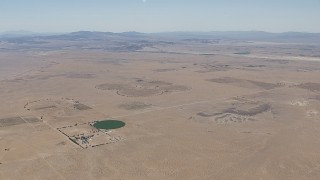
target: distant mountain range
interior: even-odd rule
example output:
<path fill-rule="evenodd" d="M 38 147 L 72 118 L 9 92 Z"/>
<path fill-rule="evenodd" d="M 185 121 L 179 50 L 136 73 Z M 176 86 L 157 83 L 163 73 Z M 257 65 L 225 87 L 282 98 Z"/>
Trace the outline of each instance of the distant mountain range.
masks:
<path fill-rule="evenodd" d="M 0 33 L 0 38 L 12 38 L 23 37 L 38 36 L 42 36 L 57 35 L 62 33 L 39 33 L 30 31 L 20 30 L 18 31 L 8 31 Z"/>
<path fill-rule="evenodd" d="M 273 33 L 266 32 L 260 31 L 215 31 L 211 32 L 176 32 L 160 33 L 156 33 L 156 35 L 161 36 L 169 37 L 182 38 L 182 39 L 187 38 L 193 38 L 214 39 L 244 40 L 251 41 L 273 41 L 296 42 L 303 41 L 320 42 L 320 33 L 311 33 L 295 32 Z"/>
<path fill-rule="evenodd" d="M 8 38 L 38 36 L 48 36 L 71 37 L 91 38 L 104 37 L 116 36 L 129 37 L 174 37 L 179 39 L 184 38 L 198 37 L 211 39 L 214 38 L 220 38 L 243 39 L 262 39 L 285 38 L 305 38 L 320 37 L 320 33 L 313 33 L 295 32 L 273 33 L 266 32 L 262 31 L 223 31 L 201 32 L 183 32 L 185 31 L 177 32 L 169 32 L 151 33 L 129 32 L 118 33 L 108 32 L 86 31 L 82 31 L 67 33 L 39 33 L 28 31 L 9 31 L 0 33 L 0 38 Z"/>
<path fill-rule="evenodd" d="M 173 32 L 151 33 L 129 32 L 118 33 L 108 32 L 83 31 L 68 33 L 61 34 L 45 33 L 37 33 L 26 31 L 13 31 L 11 32 L 7 32 L 0 34 L 0 40 L 9 42 L 13 43 L 17 43 L 44 42 L 52 40 L 79 41 L 119 41 L 123 42 L 127 41 L 142 42 L 155 42 L 164 41 L 168 42 L 185 41 L 189 40 L 202 42 L 218 40 L 227 40 L 250 41 L 284 42 L 295 43 L 320 43 L 320 33 L 310 33 L 294 32 L 276 33 L 272 33 L 260 31 L 223 31 L 201 32 Z"/>

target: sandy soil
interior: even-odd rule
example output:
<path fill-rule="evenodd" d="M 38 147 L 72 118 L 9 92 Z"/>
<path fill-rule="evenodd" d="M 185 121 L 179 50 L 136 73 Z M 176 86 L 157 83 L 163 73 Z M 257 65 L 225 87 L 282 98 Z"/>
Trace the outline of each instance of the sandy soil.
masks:
<path fill-rule="evenodd" d="M 10 52 L 1 54 L 0 69 L 1 73 L 0 84 L 0 179 L 162 179 L 318 179 L 320 175 L 320 78 L 320 63 L 315 61 L 294 61 L 280 58 L 272 59 L 241 56 L 209 55 L 199 53 L 203 47 L 194 48 L 197 53 L 137 52 L 111 52 L 96 50 L 85 51 L 69 50 L 36 56 L 31 53 L 21 54 Z M 114 119 L 124 121 L 127 126 L 106 133 L 97 131 L 89 123 L 106 119 Z M 69 137 L 80 137 L 79 133 L 94 137 L 90 140 L 91 146 L 82 146 L 75 143 Z M 26 59 L 26 66 L 20 66 L 22 56 Z M 224 45 L 219 51 L 229 53 Z M 187 51 L 188 47 L 181 46 L 180 49 Z M 18 68 L 13 72 L 14 62 Z M 8 60 L 17 59 L 8 65 Z M 251 46 L 242 49 L 249 51 Z"/>

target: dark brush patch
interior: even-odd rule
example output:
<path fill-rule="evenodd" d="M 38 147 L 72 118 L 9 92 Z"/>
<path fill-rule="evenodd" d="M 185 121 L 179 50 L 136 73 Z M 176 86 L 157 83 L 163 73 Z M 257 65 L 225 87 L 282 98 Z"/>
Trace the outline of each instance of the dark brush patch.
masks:
<path fill-rule="evenodd" d="M 39 110 L 52 109 L 57 108 L 57 106 L 53 105 L 49 106 L 42 107 L 34 108 L 34 110 Z"/>
<path fill-rule="evenodd" d="M 149 96 L 160 95 L 166 93 L 174 92 L 183 91 L 189 90 L 190 88 L 185 86 L 179 85 L 175 85 L 172 83 L 162 81 L 154 80 L 153 81 L 140 79 L 136 79 L 133 83 L 125 84 L 105 84 L 97 85 L 96 87 L 97 89 L 106 90 L 113 90 L 117 91 L 117 94 L 122 96 L 129 97 L 145 97 Z"/>
<path fill-rule="evenodd" d="M 68 78 L 72 78 L 77 79 L 77 78 L 82 79 L 89 79 L 94 78 L 97 76 L 94 74 L 70 74 L 65 76 Z"/>
<path fill-rule="evenodd" d="M 244 110 L 238 110 L 234 108 L 230 108 L 223 111 L 223 113 L 227 113 L 239 115 L 244 116 L 254 116 L 262 113 L 265 112 L 269 111 L 271 108 L 272 107 L 268 104 L 262 104 L 262 105 L 252 108 L 246 111 Z"/>
<path fill-rule="evenodd" d="M 239 81 L 239 79 L 229 77 L 225 77 L 225 78 L 209 79 L 208 81 L 218 83 L 235 83 Z"/>
<path fill-rule="evenodd" d="M 164 87 L 162 88 L 164 92 L 171 92 L 186 91 L 192 89 L 186 86 L 180 85 L 172 85 L 170 86 Z"/>
<path fill-rule="evenodd" d="M 101 84 L 96 86 L 97 89 L 106 90 L 119 90 L 127 88 L 128 86 L 124 84 L 111 84 L 105 83 L 107 84 Z"/>
<path fill-rule="evenodd" d="M 172 69 L 168 68 L 169 69 L 158 69 L 152 70 L 155 72 L 165 72 L 176 71 L 176 69 Z"/>
<path fill-rule="evenodd" d="M 20 117 L 12 117 L 8 118 L 0 119 L 0 127 L 4 127 L 17 125 L 27 123 Z"/>
<path fill-rule="evenodd" d="M 233 114 L 241 116 L 254 116 L 268 111 L 271 110 L 271 106 L 268 104 L 263 104 L 256 107 L 251 108 L 247 110 L 240 110 L 236 108 L 230 108 L 226 109 L 219 113 L 207 113 L 203 112 L 197 113 L 198 116 L 205 117 L 212 117 L 222 115 L 222 116 L 218 118 L 223 118 L 229 114 Z"/>
<path fill-rule="evenodd" d="M 196 114 L 199 116 L 204 117 L 212 117 L 220 114 L 222 113 L 213 113 L 211 114 L 207 113 L 201 112 Z"/>
<path fill-rule="evenodd" d="M 263 82 L 251 80 L 241 79 L 229 77 L 223 77 L 225 78 L 209 79 L 208 81 L 217 83 L 228 84 L 233 84 L 237 85 L 241 87 L 241 86 L 245 86 L 247 85 L 244 85 L 248 83 L 260 88 L 267 90 L 270 90 L 281 86 L 277 85 L 279 84 L 275 84 Z"/>
<path fill-rule="evenodd" d="M 117 93 L 119 95 L 129 97 L 144 97 L 156 95 L 160 95 L 163 94 L 163 91 L 158 89 L 154 89 L 140 88 L 125 88 L 127 89 L 118 90 Z"/>
<path fill-rule="evenodd" d="M 23 119 L 29 123 L 34 123 L 41 122 L 43 121 L 35 117 L 23 117 Z"/>
<path fill-rule="evenodd" d="M 277 84 L 267 83 L 258 81 L 246 80 L 249 82 L 264 89 L 269 90 L 279 87 L 279 85 Z"/>
<path fill-rule="evenodd" d="M 127 103 L 119 105 L 118 107 L 122 109 L 129 110 L 139 110 L 148 108 L 152 106 L 151 104 L 147 104 L 142 102 L 129 102 L 131 103 Z"/>
<path fill-rule="evenodd" d="M 80 103 L 75 103 L 74 106 L 75 109 L 82 111 L 92 109 L 92 108 L 84 104 Z"/>
<path fill-rule="evenodd" d="M 306 89 L 312 91 L 320 91 L 320 83 L 316 83 L 308 82 L 309 83 L 305 83 L 298 85 L 299 88 Z"/>
<path fill-rule="evenodd" d="M 255 68 L 259 68 L 268 67 L 265 65 L 247 65 L 243 67 Z"/>

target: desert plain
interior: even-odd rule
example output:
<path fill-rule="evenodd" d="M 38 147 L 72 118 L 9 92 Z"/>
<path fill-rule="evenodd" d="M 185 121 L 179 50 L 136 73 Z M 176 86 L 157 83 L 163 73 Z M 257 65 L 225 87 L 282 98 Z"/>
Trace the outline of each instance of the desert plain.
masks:
<path fill-rule="evenodd" d="M 132 45 L 122 46 L 127 40 L 108 41 L 114 48 L 99 41 L 49 39 L 45 43 L 41 38 L 30 43 L 2 41 L 0 48 L 0 179 L 162 179 L 320 179 L 320 45 L 309 43 L 222 40 L 208 41 L 193 39 L 178 40 L 171 42 L 167 39 L 162 41 L 153 39 L 150 44 L 145 40 L 128 40 Z M 124 127 L 108 131 L 101 131 L 91 124 L 102 120 L 118 120 L 125 123 Z"/>

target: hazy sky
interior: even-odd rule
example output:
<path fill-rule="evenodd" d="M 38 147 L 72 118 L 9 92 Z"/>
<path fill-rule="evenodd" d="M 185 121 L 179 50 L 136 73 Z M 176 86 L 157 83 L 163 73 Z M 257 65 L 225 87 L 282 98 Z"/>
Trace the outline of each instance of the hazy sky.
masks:
<path fill-rule="evenodd" d="M 293 31 L 314 32 L 320 32 L 320 0 L 0 0 L 0 32 L 15 30 L 25 30 L 39 32 L 66 32 L 83 30 L 120 32 L 127 31 L 153 32 L 174 31 L 233 31 L 256 30 L 275 32 Z"/>

